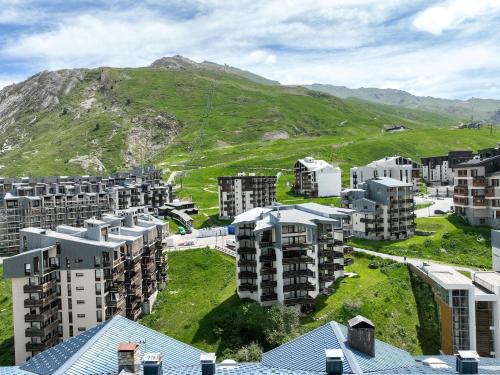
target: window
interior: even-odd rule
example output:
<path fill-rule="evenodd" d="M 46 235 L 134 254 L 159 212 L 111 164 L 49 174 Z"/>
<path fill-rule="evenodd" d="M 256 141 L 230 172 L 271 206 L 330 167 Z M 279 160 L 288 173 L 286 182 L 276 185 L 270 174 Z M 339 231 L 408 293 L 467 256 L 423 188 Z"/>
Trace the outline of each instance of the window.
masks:
<path fill-rule="evenodd" d="M 31 264 L 29 263 L 25 263 L 24 267 L 25 269 L 25 275 L 30 275 L 31 273 Z"/>
<path fill-rule="evenodd" d="M 76 275 L 74 276 L 78 277 L 82 277 L 85 275 L 82 273 L 76 273 Z"/>
<path fill-rule="evenodd" d="M 78 327 L 78 332 L 83 332 L 87 329 L 85 327 Z"/>
<path fill-rule="evenodd" d="M 69 326 L 69 336 L 72 337 L 73 337 L 74 333 L 73 335 L 73 326 Z"/>
<path fill-rule="evenodd" d="M 67 284 L 67 294 L 69 298 L 72 294 L 71 288 L 71 284 Z"/>
<path fill-rule="evenodd" d="M 102 308 L 102 298 L 100 297 L 96 297 L 96 308 Z"/>
<path fill-rule="evenodd" d="M 73 323 L 73 316 L 72 311 L 69 311 L 68 314 L 68 319 L 69 323 Z"/>
<path fill-rule="evenodd" d="M 96 316 L 97 322 L 102 322 L 102 312 L 101 310 L 97 310 L 96 312 Z"/>
<path fill-rule="evenodd" d="M 100 283 L 96 283 L 95 285 L 95 289 L 96 295 L 99 295 L 97 296 L 101 295 L 102 285 Z"/>
<path fill-rule="evenodd" d="M 99 256 L 94 256 L 94 263 L 95 267 L 100 267 L 101 263 L 101 260 Z"/>
<path fill-rule="evenodd" d="M 76 290 L 81 291 L 85 290 L 84 289 L 84 287 L 82 286 L 78 286 L 77 285 Z"/>
<path fill-rule="evenodd" d="M 74 262 L 77 263 L 82 263 L 83 261 L 83 259 L 81 258 L 75 258 Z"/>
<path fill-rule="evenodd" d="M 96 269 L 95 272 L 95 281 L 100 281 L 101 279 L 101 271 L 100 269 Z"/>
<path fill-rule="evenodd" d="M 70 309 L 71 311 L 72 307 L 72 299 L 70 298 L 68 298 L 68 309 Z"/>
<path fill-rule="evenodd" d="M 83 304 L 86 302 L 83 300 L 77 300 L 77 304 Z"/>
<path fill-rule="evenodd" d="M 80 318 L 85 318 L 85 314 L 77 314 L 77 317 Z"/>
<path fill-rule="evenodd" d="M 67 272 L 67 281 L 68 283 L 71 282 L 71 274 L 69 270 Z"/>

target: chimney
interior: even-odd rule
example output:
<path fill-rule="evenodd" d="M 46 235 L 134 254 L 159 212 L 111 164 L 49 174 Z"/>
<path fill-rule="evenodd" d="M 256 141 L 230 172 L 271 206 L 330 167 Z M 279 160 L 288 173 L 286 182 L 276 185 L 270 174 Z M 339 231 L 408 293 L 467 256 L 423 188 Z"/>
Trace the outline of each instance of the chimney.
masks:
<path fill-rule="evenodd" d="M 202 375 L 214 375 L 215 373 L 215 367 L 216 357 L 215 353 L 202 353 L 200 356 L 201 369 Z"/>
<path fill-rule="evenodd" d="M 145 353 L 142 359 L 143 373 L 145 375 L 161 375 L 162 373 L 162 357 L 161 353 Z"/>
<path fill-rule="evenodd" d="M 478 374 L 478 370 L 479 356 L 476 351 L 458 351 L 458 355 L 456 357 L 456 371 L 460 374 Z"/>
<path fill-rule="evenodd" d="M 373 357 L 375 356 L 375 327 L 373 323 L 368 319 L 362 316 L 358 315 L 348 321 L 348 345 L 352 348 Z"/>
<path fill-rule="evenodd" d="M 342 349 L 325 349 L 326 365 L 326 375 L 343 375 L 343 363 L 344 355 Z"/>
<path fill-rule="evenodd" d="M 136 374 L 140 372 L 140 368 L 139 345 L 135 343 L 122 343 L 118 345 L 118 374 L 123 370 L 127 372 Z"/>

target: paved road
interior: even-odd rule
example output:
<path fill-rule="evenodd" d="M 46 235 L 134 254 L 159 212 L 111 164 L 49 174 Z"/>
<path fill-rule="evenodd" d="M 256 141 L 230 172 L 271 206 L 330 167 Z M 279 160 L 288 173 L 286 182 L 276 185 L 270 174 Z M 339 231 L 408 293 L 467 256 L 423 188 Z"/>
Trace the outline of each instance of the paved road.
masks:
<path fill-rule="evenodd" d="M 443 263 L 425 259 L 407 258 L 406 262 L 418 267 L 422 266 L 423 261 L 424 262 L 431 265 L 443 265 L 450 266 L 457 270 L 461 271 L 474 272 L 475 270 L 471 268 Z M 395 261 L 399 263 L 405 263 L 405 260 L 403 256 L 399 256 L 382 253 L 365 249 L 354 247 L 354 251 L 356 251 L 376 256 L 381 258 L 388 259 Z"/>
<path fill-rule="evenodd" d="M 416 217 L 423 217 L 438 216 L 434 213 L 436 209 L 445 212 L 449 212 L 453 203 L 453 198 L 444 198 L 438 199 L 434 197 L 415 197 L 415 203 L 417 204 L 430 203 L 434 203 L 430 206 L 422 209 L 415 210 Z"/>

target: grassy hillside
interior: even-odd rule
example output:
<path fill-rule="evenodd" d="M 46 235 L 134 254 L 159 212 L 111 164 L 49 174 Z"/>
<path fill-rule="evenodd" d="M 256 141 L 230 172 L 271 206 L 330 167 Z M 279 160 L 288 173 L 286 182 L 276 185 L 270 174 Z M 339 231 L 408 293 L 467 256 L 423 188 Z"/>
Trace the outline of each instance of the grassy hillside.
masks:
<path fill-rule="evenodd" d="M 449 131 L 449 126 L 456 123 L 457 118 L 417 110 L 374 104 L 350 99 L 344 100 L 300 87 L 290 87 L 258 83 L 228 72 L 207 69 L 179 70 L 144 68 L 125 69 L 101 68 L 81 71 L 69 93 L 58 95 L 57 102 L 46 109 L 29 105 L 31 97 L 26 95 L 22 110 L 15 113 L 14 122 L 6 122 L 0 133 L 0 162 L 2 175 L 72 174 L 96 171 L 95 163 L 83 168 L 78 158 L 97 158 L 110 172 L 134 163 L 164 162 L 173 168 L 192 166 L 259 166 L 289 168 L 296 157 L 308 154 L 324 157 L 344 167 L 390 153 L 403 152 L 416 156 L 431 154 L 458 147 L 476 148 L 491 145 L 486 132 Z M 383 134 L 382 126 L 391 123 L 403 123 L 413 130 L 403 134 Z M 29 81 L 15 87 L 10 97 L 19 94 Z"/>
<path fill-rule="evenodd" d="M 13 328 L 12 309 L 11 286 L 10 280 L 3 278 L 3 266 L 0 264 L 0 366 L 14 365 L 14 349 Z"/>
<path fill-rule="evenodd" d="M 377 323 L 377 337 L 415 354 L 428 353 L 436 353 L 438 348 L 432 339 L 439 336 L 434 313 L 432 295 L 420 286 L 413 287 L 407 269 L 403 266 L 380 260 L 381 269 L 369 269 L 368 265 L 374 258 L 356 256 L 354 264 L 348 267 L 346 271 L 358 273 L 360 277 L 345 279 L 338 283 L 336 290 L 331 296 L 318 299 L 314 315 L 303 320 L 302 332 L 306 332 L 332 319 L 343 322 L 360 312 Z M 194 250 L 170 253 L 169 259 L 171 279 L 166 290 L 161 293 L 153 314 L 142 319 L 142 323 L 180 340 L 192 344 L 200 349 L 222 353 L 233 339 L 215 331 L 219 317 L 240 309 L 242 302 L 235 294 L 236 284 L 234 260 L 213 250 Z"/>
<path fill-rule="evenodd" d="M 356 238 L 352 240 L 351 245 L 380 252 L 396 255 L 422 259 L 430 259 L 450 263 L 486 269 L 491 269 L 492 260 L 491 253 L 491 229 L 486 227 L 473 227 L 467 224 L 460 218 L 454 215 L 426 218 L 416 218 L 417 230 L 435 232 L 430 236 L 415 236 L 406 240 L 394 241 L 375 241 Z"/>

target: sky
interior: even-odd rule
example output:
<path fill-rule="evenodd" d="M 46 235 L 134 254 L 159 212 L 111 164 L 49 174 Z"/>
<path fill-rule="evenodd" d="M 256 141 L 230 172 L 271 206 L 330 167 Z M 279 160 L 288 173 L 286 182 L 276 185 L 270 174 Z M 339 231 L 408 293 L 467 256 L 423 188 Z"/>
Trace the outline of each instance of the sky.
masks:
<path fill-rule="evenodd" d="M 42 70 L 100 66 L 131 67 L 146 66 L 162 56 L 180 55 L 199 61 L 207 60 L 240 68 L 286 84 L 306 84 L 319 83 L 359 87 L 372 87 L 401 89 L 417 95 L 462 99 L 473 97 L 500 99 L 500 0 L 328 0 L 270 0 L 266 1 L 256 0 L 142 0 L 66 1 L 46 0 L 0 0 L 0 88 L 14 82 L 19 82 Z"/>

